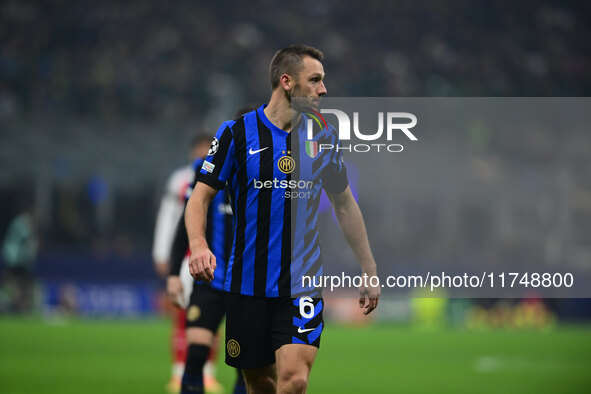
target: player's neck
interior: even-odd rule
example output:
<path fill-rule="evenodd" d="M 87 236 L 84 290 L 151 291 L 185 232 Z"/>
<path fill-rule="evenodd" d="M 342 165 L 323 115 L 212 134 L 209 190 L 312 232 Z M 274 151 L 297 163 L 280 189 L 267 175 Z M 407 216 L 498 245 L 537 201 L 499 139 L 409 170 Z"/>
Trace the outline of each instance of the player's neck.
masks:
<path fill-rule="evenodd" d="M 279 128 L 287 132 L 290 132 L 292 127 L 292 116 L 293 116 L 290 103 L 286 98 L 281 96 L 279 91 L 275 90 L 272 95 L 268 105 L 264 110 L 265 115 L 269 121 Z"/>

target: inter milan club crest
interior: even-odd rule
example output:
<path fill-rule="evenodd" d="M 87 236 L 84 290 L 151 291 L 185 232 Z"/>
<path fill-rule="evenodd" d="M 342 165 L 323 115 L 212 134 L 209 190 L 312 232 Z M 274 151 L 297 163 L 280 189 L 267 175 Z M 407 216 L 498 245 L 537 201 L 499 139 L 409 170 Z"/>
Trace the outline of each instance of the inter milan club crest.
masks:
<path fill-rule="evenodd" d="M 238 356 L 240 353 L 240 347 L 239 343 L 235 340 L 234 339 L 230 339 L 227 343 L 227 344 L 226 348 L 229 355 L 229 356 L 234 358 Z"/>
<path fill-rule="evenodd" d="M 318 143 L 315 141 L 311 141 L 307 140 L 306 142 L 305 140 L 305 148 L 306 152 L 309 157 L 314 158 L 317 156 L 318 152 Z"/>
<path fill-rule="evenodd" d="M 295 160 L 289 156 L 285 155 L 280 158 L 277 164 L 279 170 L 284 173 L 287 174 L 291 173 L 295 168 Z M 287 154 L 291 154 L 291 152 L 287 151 Z M 286 152 L 282 151 L 284 155 Z"/>

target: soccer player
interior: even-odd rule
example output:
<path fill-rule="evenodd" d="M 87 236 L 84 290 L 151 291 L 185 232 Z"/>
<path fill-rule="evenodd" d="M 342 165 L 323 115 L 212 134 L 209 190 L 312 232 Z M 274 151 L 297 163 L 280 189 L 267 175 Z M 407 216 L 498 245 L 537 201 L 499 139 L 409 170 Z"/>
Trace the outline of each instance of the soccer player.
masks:
<path fill-rule="evenodd" d="M 175 170 L 169 177 L 159 208 L 154 233 L 154 240 L 152 254 L 155 269 L 159 276 L 165 279 L 168 275 L 171 267 L 171 250 L 177 224 L 183 215 L 187 190 L 191 184 L 194 177 L 192 162 L 198 158 L 202 158 L 207 154 L 211 140 L 208 136 L 197 136 L 192 141 L 190 155 L 191 163 L 187 165 Z M 185 310 L 177 308 L 172 308 L 173 329 L 171 341 L 172 357 L 173 361 L 171 379 L 167 386 L 169 391 L 175 393 L 180 390 L 187 352 L 187 343 L 185 329 Z M 210 388 L 220 387 L 213 372 L 213 362 L 208 362 L 207 373 L 207 381 Z M 191 277 L 187 275 L 186 281 L 190 282 Z"/>
<path fill-rule="evenodd" d="M 234 228 L 232 211 L 229 201 L 229 195 L 225 192 L 219 192 L 213 199 L 208 211 L 206 235 L 207 241 L 217 259 L 217 265 L 215 271 L 216 279 L 209 283 L 195 283 L 190 293 L 189 304 L 185 305 L 185 295 L 188 291 L 187 286 L 181 278 L 181 267 L 188 258 L 184 256 L 188 250 L 188 241 L 184 221 L 179 219 L 173 245 L 171 260 L 172 264 L 170 274 L 167 281 L 167 293 L 172 302 L 186 308 L 186 334 L 188 345 L 187 355 L 181 388 L 181 393 L 203 392 L 203 386 L 207 387 L 208 391 L 212 391 L 203 375 L 204 365 L 210 354 L 215 354 L 216 332 L 225 314 L 226 308 L 223 286 L 226 273 L 226 263 L 230 257 Z M 186 194 L 188 200 L 197 181 L 197 176 L 204 161 L 205 153 L 194 161 L 193 165 L 194 179 Z M 234 388 L 234 394 L 246 393 L 246 387 L 241 371 L 237 369 L 238 376 Z M 252 106 L 245 106 L 236 113 L 237 117 L 256 108 Z"/>
<path fill-rule="evenodd" d="M 152 256 L 155 270 L 161 278 L 166 278 L 169 272 L 170 266 L 170 257 L 172 244 L 177 224 L 183 213 L 185 202 L 185 196 L 187 188 L 191 183 L 193 176 L 192 162 L 202 154 L 203 150 L 208 151 L 210 141 L 197 137 L 191 142 L 190 160 L 189 164 L 175 170 L 168 178 L 165 189 L 161 199 L 154 229 L 154 239 L 152 251 Z"/>
<path fill-rule="evenodd" d="M 167 293 L 172 302 L 186 308 L 186 333 L 188 348 L 181 389 L 181 394 L 190 393 L 202 393 L 204 388 L 203 370 L 216 338 L 216 332 L 225 314 L 225 294 L 223 287 L 226 270 L 226 263 L 230 257 L 233 233 L 233 217 L 228 194 L 222 191 L 214 197 L 208 212 L 208 224 L 206 234 L 207 241 L 217 259 L 218 264 L 215 273 L 217 278 L 210 283 L 197 283 L 193 284 L 188 305 L 185 305 L 184 297 L 187 292 L 180 277 L 181 266 L 188 258 L 184 258 L 189 246 L 183 219 L 179 220 L 177 230 L 173 244 L 171 271 L 167 281 Z M 190 196 L 196 182 L 196 177 L 200 170 L 203 163 L 203 158 L 197 158 L 193 165 L 195 182 L 187 189 L 187 201 Z M 235 394 L 246 393 L 246 387 L 241 373 L 238 369 L 238 377 L 234 390 Z"/>
<path fill-rule="evenodd" d="M 317 107 L 321 97 L 327 93 L 324 83 L 323 54 L 317 49 L 303 45 L 293 45 L 278 51 L 271 61 L 270 74 L 272 93 L 270 102 L 234 121 L 227 121 L 220 127 L 208 156 L 202 166 L 196 186 L 186 208 L 185 218 L 191 253 L 189 268 L 195 280 L 215 281 L 216 259 L 206 238 L 206 223 L 209 205 L 214 195 L 228 183 L 236 223 L 232 253 L 226 274 L 224 288 L 229 292 L 226 328 L 226 363 L 243 370 L 249 393 L 304 393 L 307 388 L 309 374 L 319 346 L 323 323 L 322 316 L 323 302 L 320 294 L 309 294 L 299 279 L 303 275 L 322 275 L 317 225 L 318 205 L 322 188 L 326 190 L 344 234 L 360 263 L 363 272 L 369 276 L 377 275 L 375 262 L 370 249 L 362 216 L 349 188 L 344 164 L 339 150 L 327 150 L 309 155 L 306 151 L 307 120 L 301 109 L 292 106 L 292 98 L 304 98 L 311 107 Z M 365 287 L 360 290 L 359 305 L 367 315 L 376 308 L 380 292 L 379 288 Z M 330 125 L 314 133 L 314 142 L 338 145 L 337 133 Z"/>

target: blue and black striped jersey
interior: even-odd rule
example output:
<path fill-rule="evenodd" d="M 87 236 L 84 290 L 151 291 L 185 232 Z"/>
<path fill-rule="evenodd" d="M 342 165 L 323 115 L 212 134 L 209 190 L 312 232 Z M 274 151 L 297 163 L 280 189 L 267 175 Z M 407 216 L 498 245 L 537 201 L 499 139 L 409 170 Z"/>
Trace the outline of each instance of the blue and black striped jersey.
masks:
<path fill-rule="evenodd" d="M 337 149 L 321 150 L 316 149 L 322 144 L 338 146 L 337 132 L 331 126 L 315 129 L 313 140 L 307 141 L 307 118 L 305 113 L 296 127 L 289 133 L 273 125 L 264 115 L 265 104 L 255 111 L 250 112 L 235 120 L 225 122 L 219 129 L 197 180 L 220 190 L 228 184 L 235 220 L 234 241 L 224 287 L 226 291 L 248 295 L 271 297 L 295 295 L 311 290 L 302 288 L 302 276 L 323 275 L 317 223 L 318 209 L 322 188 L 332 193 L 341 193 L 348 185 L 346 170 L 340 153 Z"/>

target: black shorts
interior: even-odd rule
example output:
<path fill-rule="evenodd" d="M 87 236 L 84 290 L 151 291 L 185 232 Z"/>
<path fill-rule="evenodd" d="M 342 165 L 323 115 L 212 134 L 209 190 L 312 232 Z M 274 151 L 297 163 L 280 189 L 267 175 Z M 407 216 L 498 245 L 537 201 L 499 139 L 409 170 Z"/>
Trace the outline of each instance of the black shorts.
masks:
<path fill-rule="evenodd" d="M 215 289 L 208 285 L 194 283 L 193 289 L 190 298 L 189 305 L 186 310 L 186 328 L 190 328 L 194 327 L 207 329 L 215 333 L 224 317 L 226 310 L 226 304 L 225 300 L 227 293 Z"/>
<path fill-rule="evenodd" d="M 227 296 L 226 339 L 226 364 L 236 368 L 246 369 L 263 367 L 275 363 L 275 351 L 285 344 L 302 344 L 314 346 L 319 348 L 321 334 L 323 330 L 323 298 L 299 297 L 301 298 L 283 297 L 272 298 L 248 296 L 230 293 Z"/>

